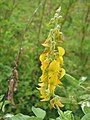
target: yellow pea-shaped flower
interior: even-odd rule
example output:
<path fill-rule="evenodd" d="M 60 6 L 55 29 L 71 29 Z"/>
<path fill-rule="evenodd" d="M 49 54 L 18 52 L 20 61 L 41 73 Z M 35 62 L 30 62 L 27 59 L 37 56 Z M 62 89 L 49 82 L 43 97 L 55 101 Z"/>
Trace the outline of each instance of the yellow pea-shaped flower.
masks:
<path fill-rule="evenodd" d="M 65 53 L 65 52 L 64 48 L 60 47 L 58 47 L 59 56 L 63 56 Z"/>
<path fill-rule="evenodd" d="M 60 68 L 59 62 L 57 60 L 53 60 L 50 64 L 49 67 L 49 71 L 58 72 L 59 72 Z"/>

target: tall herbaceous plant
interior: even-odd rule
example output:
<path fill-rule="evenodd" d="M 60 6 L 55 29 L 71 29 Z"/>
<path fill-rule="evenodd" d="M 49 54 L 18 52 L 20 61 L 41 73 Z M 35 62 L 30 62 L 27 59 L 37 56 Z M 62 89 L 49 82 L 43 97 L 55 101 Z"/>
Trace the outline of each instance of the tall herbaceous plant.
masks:
<path fill-rule="evenodd" d="M 65 51 L 63 47 L 61 47 L 62 44 L 64 40 L 63 38 L 63 34 L 60 30 L 59 22 L 61 17 L 60 12 L 61 8 L 57 9 L 55 14 L 53 18 L 51 19 L 49 24 L 51 25 L 51 28 L 47 38 L 43 44 L 42 44 L 45 48 L 43 52 L 42 53 L 39 58 L 41 62 L 41 67 L 42 75 L 40 76 L 40 80 L 38 86 L 39 84 L 38 90 L 40 91 L 40 95 L 41 101 L 50 101 L 51 106 L 54 107 L 63 107 L 63 104 L 62 104 L 59 96 L 55 94 L 55 90 L 57 86 L 62 84 L 61 80 L 62 78 L 65 74 L 65 69 L 63 67 L 63 61 L 64 63 L 63 57 L 65 53 Z"/>

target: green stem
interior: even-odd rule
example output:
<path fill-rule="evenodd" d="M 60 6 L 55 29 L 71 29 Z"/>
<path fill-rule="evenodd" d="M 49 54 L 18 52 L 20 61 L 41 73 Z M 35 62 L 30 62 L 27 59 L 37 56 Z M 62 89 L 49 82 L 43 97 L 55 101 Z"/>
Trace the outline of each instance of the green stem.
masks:
<path fill-rule="evenodd" d="M 63 120 L 67 120 L 67 119 L 64 115 L 63 113 L 58 106 L 56 106 L 58 110 L 59 114 Z"/>

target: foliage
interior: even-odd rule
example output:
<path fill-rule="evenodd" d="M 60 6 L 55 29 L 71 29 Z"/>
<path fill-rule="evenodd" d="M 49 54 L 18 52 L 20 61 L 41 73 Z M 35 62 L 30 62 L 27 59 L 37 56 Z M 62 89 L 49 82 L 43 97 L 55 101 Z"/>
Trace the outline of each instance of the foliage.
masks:
<path fill-rule="evenodd" d="M 39 108 L 35 108 L 33 105 L 32 110 L 37 117 L 44 119 L 44 118 L 46 114 L 47 113 L 43 110 Z"/>
<path fill-rule="evenodd" d="M 43 120 L 46 114 L 47 113 L 43 110 L 39 108 L 32 107 L 32 110 L 36 116 L 37 117 L 33 116 L 24 115 L 20 113 L 14 116 L 15 115 L 10 114 L 6 114 L 3 118 L 5 120 L 21 120 L 19 119 L 26 120 Z"/>
<path fill-rule="evenodd" d="M 0 0 L 0 117 L 4 116 L 8 113 L 10 113 L 14 120 L 15 119 L 26 119 L 26 114 L 29 117 L 33 116 L 33 113 L 34 112 L 35 115 L 39 114 L 34 111 L 32 113 L 32 106 L 38 107 L 39 109 L 43 108 L 46 112 L 45 120 L 49 119 L 53 120 L 54 119 L 64 119 L 61 115 L 67 116 L 68 114 L 69 119 L 82 120 L 88 120 L 89 116 L 90 108 L 89 103 L 90 105 L 90 83 L 89 79 L 90 77 L 89 72 L 90 74 L 90 69 L 89 64 L 90 60 L 89 56 L 90 52 L 89 29 L 90 31 L 89 18 L 89 4 L 88 0 L 33 0 L 35 1 L 29 0 Z M 64 41 L 62 44 L 63 48 L 65 48 L 64 63 L 64 68 L 67 74 L 61 79 L 62 85 L 56 87 L 55 91 L 54 91 L 56 95 L 60 96 L 60 99 L 64 105 L 64 107 L 60 109 L 61 113 L 59 115 L 56 109 L 51 109 L 49 103 L 50 102 L 40 102 L 39 93 L 36 87 L 38 87 L 39 78 L 42 74 L 40 68 L 41 64 L 39 60 L 39 56 L 43 50 L 43 48 L 41 45 L 45 40 L 49 31 L 53 26 L 48 25 L 49 20 L 50 20 L 59 6 L 63 9 L 61 11 L 61 15 L 63 16 L 59 22 L 60 28 L 64 35 Z M 12 72 L 15 66 L 17 55 L 22 47 L 22 53 L 19 59 L 19 63 L 17 67 L 18 75 L 18 81 L 17 90 L 14 91 L 13 96 L 15 104 L 11 104 L 7 99 L 7 94 L 9 85 L 8 81 L 10 81 L 12 76 Z M 35 116 L 29 119 L 37 119 Z"/>

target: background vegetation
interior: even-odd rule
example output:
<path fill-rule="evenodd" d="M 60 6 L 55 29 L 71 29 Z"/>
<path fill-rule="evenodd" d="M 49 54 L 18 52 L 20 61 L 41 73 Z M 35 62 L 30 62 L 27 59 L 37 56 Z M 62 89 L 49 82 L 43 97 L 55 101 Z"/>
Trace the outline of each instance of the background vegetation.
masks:
<path fill-rule="evenodd" d="M 14 96 L 15 105 L 14 106 L 11 104 L 7 104 L 5 108 L 4 113 L 1 112 L 0 114 L 10 113 L 14 114 L 21 113 L 27 115 L 33 115 L 31 108 L 33 106 L 39 107 L 44 109 L 47 113 L 46 120 L 50 117 L 55 118 L 58 116 L 57 111 L 54 109 L 50 109 L 49 103 L 45 102 L 40 103 L 39 93 L 37 89 L 36 88 L 38 84 L 39 78 L 41 74 L 39 56 L 43 50 L 42 44 L 45 40 L 48 34 L 49 30 L 48 24 L 50 20 L 59 6 L 61 6 L 62 10 L 61 11 L 61 15 L 63 16 L 60 24 L 61 26 L 61 31 L 63 32 L 64 36 L 65 41 L 64 39 L 63 47 L 65 48 L 66 52 L 65 56 L 64 57 L 64 67 L 67 73 L 68 73 L 76 78 L 79 83 L 84 81 L 86 82 L 82 83 L 87 90 L 86 91 L 82 88 L 78 88 L 78 93 L 77 90 L 77 84 L 73 85 L 65 82 L 66 86 L 64 93 L 62 96 L 66 95 L 68 99 L 67 98 L 67 103 L 64 104 L 66 105 L 62 110 L 62 111 L 69 110 L 73 111 L 74 117 L 75 115 L 76 120 L 79 120 L 84 114 L 80 106 L 75 104 L 74 98 L 76 98 L 79 103 L 80 101 L 79 99 L 78 101 L 78 96 L 83 96 L 82 101 L 84 98 L 84 101 L 90 100 L 90 97 L 88 97 L 90 92 L 90 79 L 89 81 L 90 75 L 89 76 L 90 68 L 90 46 L 89 33 L 90 29 L 89 22 L 90 17 L 89 10 L 89 0 L 0 0 L 0 95 L 3 95 L 7 93 L 8 87 L 8 81 L 10 78 L 16 57 L 20 49 L 21 48 L 22 48 L 22 52 L 19 61 L 18 69 L 19 77 L 19 81 L 17 91 L 15 91 Z M 73 99 L 72 104 L 68 101 L 69 99 Z M 57 92 L 60 93 L 58 90 L 57 88 Z"/>

